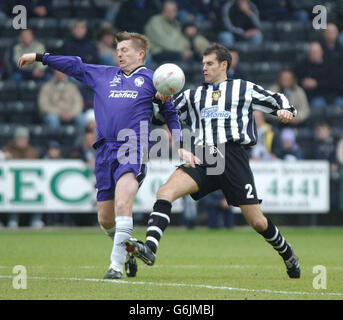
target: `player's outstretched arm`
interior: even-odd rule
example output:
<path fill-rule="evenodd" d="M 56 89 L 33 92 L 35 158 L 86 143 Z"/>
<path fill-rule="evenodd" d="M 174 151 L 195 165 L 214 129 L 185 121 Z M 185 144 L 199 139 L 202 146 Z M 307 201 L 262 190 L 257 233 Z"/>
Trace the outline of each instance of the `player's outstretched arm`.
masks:
<path fill-rule="evenodd" d="M 291 121 L 293 117 L 293 113 L 287 110 L 283 109 L 277 111 L 277 116 L 281 122 L 283 122 L 285 124 Z"/>
<path fill-rule="evenodd" d="M 35 62 L 36 60 L 36 53 L 28 53 L 21 56 L 18 61 L 18 68 L 20 69 L 25 65 L 29 65 Z"/>

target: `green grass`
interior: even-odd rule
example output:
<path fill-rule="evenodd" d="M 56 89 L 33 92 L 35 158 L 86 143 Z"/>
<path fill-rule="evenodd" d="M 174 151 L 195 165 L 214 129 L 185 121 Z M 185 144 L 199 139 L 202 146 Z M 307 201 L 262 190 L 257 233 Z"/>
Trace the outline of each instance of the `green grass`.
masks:
<path fill-rule="evenodd" d="M 220 230 L 210 230 L 204 229 L 188 230 L 168 228 L 161 241 L 156 262 L 153 267 L 148 267 L 139 261 L 139 270 L 136 278 L 124 278 L 119 281 L 101 281 L 108 268 L 111 242 L 100 230 L 74 229 L 43 231 L 20 230 L 16 232 L 0 230 L 0 299 L 127 299 L 131 300 L 150 299 L 326 299 L 343 299 L 343 229 L 335 228 L 280 228 L 282 233 L 292 245 L 300 259 L 302 275 L 300 279 L 288 279 L 282 260 L 272 248 L 256 233 L 250 229 Z M 12 270 L 15 265 L 24 265 L 27 270 L 27 289 L 23 290 L 14 289 L 12 285 L 13 275 Z M 327 289 L 314 290 L 312 283 L 315 275 L 312 268 L 317 265 L 324 265 L 327 269 Z M 143 228 L 134 232 L 134 236 L 143 240 L 145 232 Z"/>

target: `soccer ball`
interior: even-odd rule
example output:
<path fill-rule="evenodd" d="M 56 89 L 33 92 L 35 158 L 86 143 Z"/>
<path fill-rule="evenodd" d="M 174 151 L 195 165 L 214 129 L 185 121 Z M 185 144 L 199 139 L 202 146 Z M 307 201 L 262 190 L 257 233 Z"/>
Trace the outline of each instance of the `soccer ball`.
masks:
<path fill-rule="evenodd" d="M 153 77 L 153 83 L 157 91 L 165 95 L 172 95 L 176 94 L 181 91 L 184 85 L 185 81 L 185 76 L 183 71 L 180 67 L 175 64 L 170 63 L 166 63 L 158 67 L 155 71 Z"/>

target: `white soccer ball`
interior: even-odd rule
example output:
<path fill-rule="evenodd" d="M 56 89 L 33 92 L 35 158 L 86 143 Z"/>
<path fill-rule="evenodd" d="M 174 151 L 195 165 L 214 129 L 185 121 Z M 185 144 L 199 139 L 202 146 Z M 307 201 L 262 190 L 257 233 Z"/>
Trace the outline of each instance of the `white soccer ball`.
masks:
<path fill-rule="evenodd" d="M 181 91 L 185 83 L 185 76 L 183 71 L 180 67 L 175 64 L 170 63 L 166 63 L 158 67 L 155 71 L 153 77 L 153 83 L 157 91 L 165 95 L 172 95 L 176 94 Z"/>

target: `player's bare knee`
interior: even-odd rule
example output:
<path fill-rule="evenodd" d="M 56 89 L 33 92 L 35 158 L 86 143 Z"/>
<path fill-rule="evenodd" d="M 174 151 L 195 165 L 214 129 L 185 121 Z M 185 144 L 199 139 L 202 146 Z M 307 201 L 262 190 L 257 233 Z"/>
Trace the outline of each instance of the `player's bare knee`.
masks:
<path fill-rule="evenodd" d="M 126 213 L 130 211 L 130 205 L 128 201 L 124 199 L 117 199 L 119 200 L 115 200 L 115 210 L 116 214 L 122 215 L 126 215 Z"/>
<path fill-rule="evenodd" d="M 172 202 L 174 200 L 173 197 L 173 190 L 170 188 L 165 184 L 158 189 L 156 197 L 158 198 L 156 199 L 161 199 L 166 200 Z"/>
<path fill-rule="evenodd" d="M 109 219 L 108 217 L 98 214 L 98 220 L 99 226 L 100 224 L 103 228 L 108 229 L 113 228 L 114 224 L 114 219 Z"/>
<path fill-rule="evenodd" d="M 265 217 L 263 216 L 255 218 L 250 222 L 251 227 L 258 232 L 262 232 L 266 230 L 267 228 L 267 221 Z"/>

